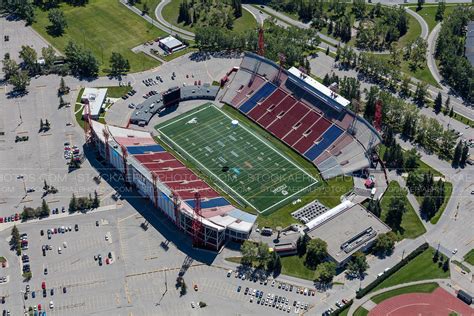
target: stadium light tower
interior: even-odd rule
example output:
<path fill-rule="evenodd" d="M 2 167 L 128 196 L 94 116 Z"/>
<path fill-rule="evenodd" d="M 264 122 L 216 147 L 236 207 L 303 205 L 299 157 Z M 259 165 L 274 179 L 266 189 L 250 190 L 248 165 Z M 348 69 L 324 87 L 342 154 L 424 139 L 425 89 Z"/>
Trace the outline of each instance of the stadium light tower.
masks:
<path fill-rule="evenodd" d="M 199 192 L 196 192 L 194 198 L 194 215 L 192 224 L 193 236 L 193 247 L 197 247 L 202 245 L 202 241 L 200 237 L 200 234 L 202 230 L 202 223 L 201 202 L 201 197 Z"/>
<path fill-rule="evenodd" d="M 264 25 L 260 26 L 258 33 L 258 55 L 263 56 L 264 56 L 265 50 L 264 30 L 263 26 Z"/>

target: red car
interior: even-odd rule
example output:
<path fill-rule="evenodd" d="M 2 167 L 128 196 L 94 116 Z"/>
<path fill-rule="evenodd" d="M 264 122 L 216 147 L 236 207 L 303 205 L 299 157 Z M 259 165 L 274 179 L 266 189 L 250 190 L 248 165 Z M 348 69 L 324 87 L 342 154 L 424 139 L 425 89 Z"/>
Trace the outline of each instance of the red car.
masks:
<path fill-rule="evenodd" d="M 14 219 L 16 221 L 20 220 L 19 219 L 19 215 L 20 214 L 16 213 Z"/>
<path fill-rule="evenodd" d="M 42 288 L 43 290 L 46 289 L 46 285 L 44 280 L 42 283 Z"/>
<path fill-rule="evenodd" d="M 38 303 L 38 311 L 41 311 L 41 307 L 42 308 L 40 303 L 39 305 Z"/>
<path fill-rule="evenodd" d="M 3 223 L 4 221 L 3 217 L 0 217 L 0 223 Z"/>

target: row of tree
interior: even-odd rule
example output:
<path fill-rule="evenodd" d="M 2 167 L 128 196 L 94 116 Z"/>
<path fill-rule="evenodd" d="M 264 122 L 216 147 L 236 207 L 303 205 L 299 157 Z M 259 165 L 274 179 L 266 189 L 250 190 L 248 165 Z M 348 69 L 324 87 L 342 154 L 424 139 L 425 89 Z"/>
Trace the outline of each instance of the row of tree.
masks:
<path fill-rule="evenodd" d="M 96 191 L 94 191 L 94 197 L 92 197 L 90 193 L 88 197 L 81 197 L 77 198 L 73 192 L 73 194 L 69 203 L 69 212 L 83 211 L 84 210 L 94 209 L 100 206 L 100 201 L 98 197 L 98 195 Z"/>
<path fill-rule="evenodd" d="M 305 61 L 305 56 L 308 52 L 315 51 L 320 42 L 315 30 L 309 29 L 307 30 L 294 27 L 284 28 L 271 21 L 265 23 L 265 57 L 274 60 L 278 60 L 280 52 L 284 52 L 287 66 L 304 65 Z M 229 31 L 222 28 L 218 29 L 210 27 L 201 27 L 196 30 L 195 42 L 198 48 L 202 51 L 210 51 L 233 50 L 242 51 L 244 50 L 256 52 L 258 47 L 258 33 L 254 30 L 250 30 L 242 33 Z"/>
<path fill-rule="evenodd" d="M 268 244 L 262 242 L 256 243 L 249 241 L 244 241 L 241 247 L 242 258 L 241 259 L 241 264 L 247 266 L 254 266 L 265 269 L 268 273 L 272 273 L 277 276 L 281 271 L 281 261 L 279 256 L 276 251 L 270 252 Z"/>
<path fill-rule="evenodd" d="M 446 82 L 464 98 L 470 102 L 474 102 L 474 68 L 464 55 L 464 51 L 466 27 L 468 22 L 474 20 L 474 11 L 469 7 L 460 6 L 455 8 L 451 14 L 444 20 L 438 38 L 435 53 L 436 58 L 440 61 L 442 75 Z"/>
<path fill-rule="evenodd" d="M 234 20 L 242 16 L 242 7 L 241 0 L 219 1 L 193 0 L 182 0 L 179 6 L 178 23 L 182 22 L 187 25 L 206 26 L 217 28 L 224 27 L 228 29 L 233 29 Z"/>
<path fill-rule="evenodd" d="M 44 218 L 49 216 L 50 214 L 50 210 L 49 206 L 46 201 L 42 198 L 42 204 L 41 206 L 36 208 L 28 207 L 24 207 L 23 211 L 21 215 L 22 220 L 27 220 L 35 218 Z"/>

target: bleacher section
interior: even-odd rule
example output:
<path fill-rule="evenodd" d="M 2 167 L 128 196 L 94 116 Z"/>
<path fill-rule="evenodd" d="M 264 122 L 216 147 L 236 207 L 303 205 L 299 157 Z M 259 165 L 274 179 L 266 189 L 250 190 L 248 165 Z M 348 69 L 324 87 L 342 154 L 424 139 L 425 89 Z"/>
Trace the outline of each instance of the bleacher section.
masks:
<path fill-rule="evenodd" d="M 159 145 L 150 145 L 146 146 L 133 146 L 127 147 L 127 151 L 131 154 L 133 155 L 149 153 L 156 152 L 160 152 L 165 151 L 165 149 Z"/>
<path fill-rule="evenodd" d="M 259 102 L 266 98 L 275 91 L 276 87 L 272 84 L 268 82 L 267 82 L 246 101 L 239 108 L 240 112 L 247 113 L 254 108 L 257 104 Z"/>
<path fill-rule="evenodd" d="M 370 162 L 366 151 L 380 142 L 380 137 L 370 124 L 347 109 L 349 101 L 331 91 L 294 68 L 281 74 L 278 86 L 273 80 L 278 74 L 278 65 L 259 56 L 247 52 L 237 73 L 227 87 L 222 101 L 236 108 L 259 125 L 291 147 L 316 165 L 325 179 L 345 173 L 349 173 L 369 166 Z"/>

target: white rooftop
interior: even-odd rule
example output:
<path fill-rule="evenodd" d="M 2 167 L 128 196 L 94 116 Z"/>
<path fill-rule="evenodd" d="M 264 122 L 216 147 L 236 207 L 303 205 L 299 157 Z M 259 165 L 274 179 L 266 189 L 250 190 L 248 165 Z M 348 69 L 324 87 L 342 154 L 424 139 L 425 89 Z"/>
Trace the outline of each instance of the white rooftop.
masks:
<path fill-rule="evenodd" d="M 292 74 L 299 78 L 326 96 L 334 100 L 339 104 L 344 107 L 345 107 L 350 104 L 350 101 L 341 96 L 330 89 L 324 85 L 320 83 L 311 77 L 303 73 L 298 69 L 294 67 L 291 67 L 288 71 Z"/>
<path fill-rule="evenodd" d="M 166 46 L 170 49 L 172 49 L 183 45 L 183 43 L 174 37 L 173 36 L 169 36 L 165 38 L 159 40 L 160 43 Z"/>
<path fill-rule="evenodd" d="M 107 91 L 107 88 L 85 88 L 81 97 L 81 100 L 86 99 L 89 101 L 89 106 L 92 118 L 93 117 L 98 117 L 100 113 L 100 111 L 103 105 Z M 85 108 L 83 109 L 83 113 L 84 115 Z"/>

